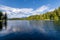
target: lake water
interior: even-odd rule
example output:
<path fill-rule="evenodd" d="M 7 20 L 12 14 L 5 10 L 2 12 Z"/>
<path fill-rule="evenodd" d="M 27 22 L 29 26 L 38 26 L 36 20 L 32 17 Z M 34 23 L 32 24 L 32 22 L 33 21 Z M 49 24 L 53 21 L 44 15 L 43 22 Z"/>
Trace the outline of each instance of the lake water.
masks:
<path fill-rule="evenodd" d="M 60 40 L 60 22 L 58 21 L 45 21 L 39 20 L 41 21 L 37 20 L 29 20 L 31 21 L 25 20 L 8 20 L 7 22 L 7 26 L 5 28 L 4 24 L 0 31 L 0 40 Z M 0 25 L 1 25 L 1 24 L 0 23 Z"/>

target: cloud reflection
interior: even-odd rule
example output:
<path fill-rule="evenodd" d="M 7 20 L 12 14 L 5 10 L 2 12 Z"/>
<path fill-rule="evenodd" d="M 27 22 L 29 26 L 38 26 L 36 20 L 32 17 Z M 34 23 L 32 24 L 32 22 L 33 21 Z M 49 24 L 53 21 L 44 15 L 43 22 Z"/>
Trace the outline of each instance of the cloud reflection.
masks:
<path fill-rule="evenodd" d="M 28 33 L 28 32 L 31 32 L 32 33 L 32 30 L 33 32 L 36 31 L 40 32 L 40 33 L 43 33 L 43 34 L 51 34 L 54 35 L 56 33 L 56 30 L 54 29 L 54 25 L 53 22 L 50 21 L 50 22 L 49 21 L 36 21 L 36 20 L 35 21 L 32 21 L 32 20 L 31 21 L 26 21 L 25 20 L 23 21 L 23 20 L 21 21 L 21 20 L 20 21 L 19 20 L 16 20 L 16 21 L 8 21 L 7 28 L 6 30 L 4 29 L 4 30 L 0 31 L 0 36 L 4 36 L 10 34 L 10 33 L 17 33 L 17 32 L 27 32 Z M 33 31 L 33 30 L 35 30 Z"/>

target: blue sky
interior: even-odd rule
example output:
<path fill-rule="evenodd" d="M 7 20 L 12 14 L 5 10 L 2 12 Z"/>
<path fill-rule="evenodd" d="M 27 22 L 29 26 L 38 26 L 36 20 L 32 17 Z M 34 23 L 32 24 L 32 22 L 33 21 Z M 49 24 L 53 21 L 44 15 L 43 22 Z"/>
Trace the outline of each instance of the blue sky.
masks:
<path fill-rule="evenodd" d="M 7 12 L 9 18 L 18 17 L 16 18 L 21 17 L 27 17 L 31 15 L 36 15 L 37 13 L 37 15 L 40 14 L 41 14 L 48 11 L 53 11 L 54 9 L 59 7 L 60 5 L 60 0 L 0 0 L 0 10 L 5 11 L 3 12 Z"/>

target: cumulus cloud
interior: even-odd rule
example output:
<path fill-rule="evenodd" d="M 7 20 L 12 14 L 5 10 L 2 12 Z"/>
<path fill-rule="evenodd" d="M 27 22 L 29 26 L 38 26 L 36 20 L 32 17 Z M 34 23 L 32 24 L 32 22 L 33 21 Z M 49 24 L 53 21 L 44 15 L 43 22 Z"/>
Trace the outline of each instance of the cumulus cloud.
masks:
<path fill-rule="evenodd" d="M 0 6 L 0 10 L 5 11 L 3 12 L 7 12 L 9 18 L 18 17 L 26 17 L 32 15 L 40 14 L 40 13 L 45 11 L 49 9 L 49 7 L 45 5 L 42 6 L 34 10 L 33 8 L 15 8 L 7 6 L 1 5 Z"/>
<path fill-rule="evenodd" d="M 40 7 L 35 11 L 38 12 L 42 12 L 48 9 L 48 8 L 49 7 L 44 5 Z"/>
<path fill-rule="evenodd" d="M 35 14 L 39 15 L 40 13 L 44 13 L 44 11 L 46 11 L 50 8 L 48 6 L 44 5 L 40 7 L 33 11 L 32 13 L 35 13 L 32 15 L 37 15 Z"/>
<path fill-rule="evenodd" d="M 48 10 L 50 12 L 55 10 L 55 8 Z"/>
<path fill-rule="evenodd" d="M 0 10 L 3 10 L 8 12 L 9 11 L 15 13 L 23 12 L 24 13 L 28 13 L 32 11 L 34 9 L 30 8 L 24 8 L 18 9 L 20 8 L 14 8 L 6 6 L 0 5 Z"/>

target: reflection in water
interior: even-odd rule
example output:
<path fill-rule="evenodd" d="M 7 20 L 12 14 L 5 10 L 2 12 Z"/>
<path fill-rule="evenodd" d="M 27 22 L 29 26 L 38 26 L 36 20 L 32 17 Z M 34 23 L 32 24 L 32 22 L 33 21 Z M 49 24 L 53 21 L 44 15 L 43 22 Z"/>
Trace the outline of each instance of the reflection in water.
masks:
<path fill-rule="evenodd" d="M 3 38 L 7 39 L 8 36 L 8 39 L 14 39 L 15 40 L 16 37 L 16 39 L 25 40 L 23 39 L 27 40 L 31 39 L 31 40 L 35 39 L 33 40 L 39 40 L 37 39 L 42 40 L 40 39 L 45 40 L 43 39 L 48 40 L 46 39 L 51 40 L 55 39 L 53 40 L 57 39 L 56 40 L 60 39 L 60 32 L 57 32 L 60 30 L 59 26 L 60 28 L 60 22 L 58 21 L 39 21 L 33 20 L 35 21 L 31 20 L 30 21 L 24 20 L 12 20 L 7 22 L 8 24 L 7 25 L 7 29 L 6 30 L 2 30 L 0 33 L 1 35 L 0 36 L 4 35 L 3 36 Z M 6 37 L 6 35 L 7 35 L 7 36 Z"/>
<path fill-rule="evenodd" d="M 7 27 L 7 20 L 5 20 L 4 25 L 6 29 Z"/>
<path fill-rule="evenodd" d="M 54 26 L 56 31 L 60 33 L 60 21 L 54 21 Z"/>
<path fill-rule="evenodd" d="M 0 30 L 2 30 L 2 22 L 0 22 Z"/>
<path fill-rule="evenodd" d="M 7 21 L 3 22 L 0 22 L 0 30 L 4 29 L 3 28 L 4 26 L 6 30 L 7 26 Z"/>

